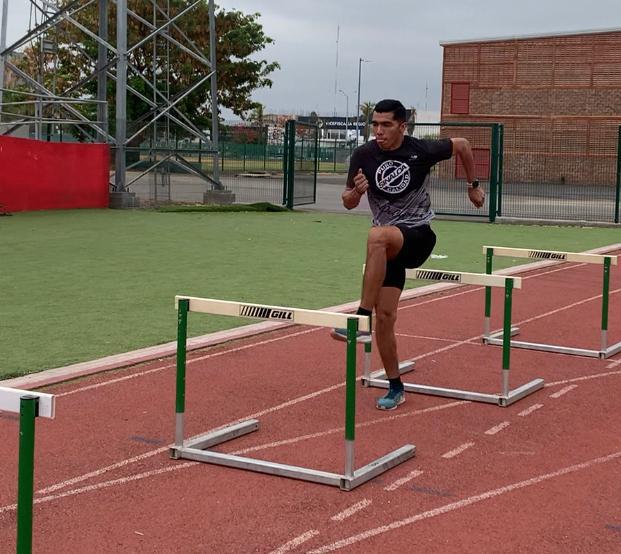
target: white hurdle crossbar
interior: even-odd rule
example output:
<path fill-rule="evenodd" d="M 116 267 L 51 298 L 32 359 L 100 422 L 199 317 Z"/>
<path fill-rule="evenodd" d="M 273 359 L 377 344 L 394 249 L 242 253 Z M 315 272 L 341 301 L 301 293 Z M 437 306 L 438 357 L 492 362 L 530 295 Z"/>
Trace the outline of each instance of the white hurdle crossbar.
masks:
<path fill-rule="evenodd" d="M 176 296 L 175 301 L 178 312 L 177 357 L 176 416 L 175 442 L 169 453 L 174 460 L 181 458 L 336 486 L 348 491 L 414 456 L 416 446 L 408 444 L 356 470 L 354 466 L 356 371 L 356 339 L 358 330 L 370 331 L 370 317 L 323 311 L 182 296 Z M 210 314 L 246 317 L 256 319 L 288 321 L 292 323 L 325 327 L 347 327 L 346 373 L 345 454 L 344 472 L 339 474 L 211 451 L 211 447 L 257 430 L 259 426 L 258 420 L 253 419 L 231 425 L 186 441 L 184 439 L 185 389 L 187 326 L 188 314 L 192 311 Z"/>
<path fill-rule="evenodd" d="M 493 287 L 505 287 L 505 311 L 503 331 L 504 338 L 501 393 L 495 394 L 440 387 L 404 382 L 404 388 L 406 392 L 410 392 L 489 403 L 504 407 L 508 406 L 543 387 L 544 383 L 543 379 L 538 378 L 513 390 L 509 390 L 510 352 L 512 289 L 522 287 L 522 280 L 518 277 L 428 269 L 407 269 L 405 278 L 446 282 L 464 285 L 479 285 Z M 383 370 L 369 373 L 371 346 L 368 342 L 365 346 L 367 357 L 362 385 L 388 389 L 389 383 Z M 400 366 L 400 374 L 413 370 L 413 362 L 407 362 L 405 367 Z"/>
<path fill-rule="evenodd" d="M 483 246 L 483 252 L 486 256 L 486 273 L 491 275 L 493 268 L 493 256 L 499 256 L 525 258 L 563 262 L 572 262 L 601 265 L 603 266 L 602 298 L 600 346 L 599 350 L 514 340 L 511 341 L 512 347 L 590 357 L 608 358 L 621 350 L 621 342 L 608 346 L 608 321 L 610 286 L 610 275 L 611 265 L 618 265 L 618 256 L 613 256 L 584 253 L 566 252 L 494 246 Z M 491 290 L 488 286 L 486 290 L 484 331 L 483 339 L 485 343 L 495 345 L 503 344 L 499 332 L 493 333 L 490 330 L 491 304 Z M 511 335 L 519 334 L 519 328 L 514 327 Z"/>

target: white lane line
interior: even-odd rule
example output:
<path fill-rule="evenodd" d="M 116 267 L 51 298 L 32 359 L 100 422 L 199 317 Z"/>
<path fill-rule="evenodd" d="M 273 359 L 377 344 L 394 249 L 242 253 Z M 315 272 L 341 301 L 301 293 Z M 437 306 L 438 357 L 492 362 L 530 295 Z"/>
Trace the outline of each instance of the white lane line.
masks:
<path fill-rule="evenodd" d="M 486 436 L 487 435 L 494 435 L 496 434 L 510 425 L 510 421 L 505 421 L 485 431 Z"/>
<path fill-rule="evenodd" d="M 414 470 L 402 478 L 398 479 L 389 485 L 384 488 L 384 490 L 390 492 L 395 490 L 403 485 L 408 483 L 413 479 L 423 474 L 423 471 L 419 470 Z"/>
<path fill-rule="evenodd" d="M 606 366 L 607 369 L 611 369 L 620 365 L 621 365 L 621 359 L 620 359 L 610 363 L 610 364 Z"/>
<path fill-rule="evenodd" d="M 578 385 L 573 384 L 575 385 L 570 385 L 548 396 L 551 398 L 557 399 L 565 394 L 578 387 Z"/>
<path fill-rule="evenodd" d="M 311 530 L 289 541 L 275 550 L 271 551 L 270 554 L 283 554 L 289 552 L 320 533 L 316 530 Z"/>
<path fill-rule="evenodd" d="M 117 469 L 129 464 L 137 462 L 162 453 L 168 451 L 168 447 L 163 447 L 158 449 L 127 459 L 121 461 L 99 469 L 67 480 L 38 490 L 35 494 L 46 494 L 66 487 L 103 474 L 104 473 Z"/>
<path fill-rule="evenodd" d="M 146 478 L 187 468 L 198 464 L 201 462 L 187 462 L 185 463 L 172 465 L 168 467 L 149 471 L 121 478 L 79 488 L 52 495 L 36 498 L 33 501 L 34 504 L 41 504 L 66 497 L 73 496 L 118 485 L 123 485 L 133 481 L 137 481 Z M 17 504 L 0 506 L 0 514 L 2 513 L 16 510 Z"/>
<path fill-rule="evenodd" d="M 476 495 L 430 510 L 399 520 L 394 521 L 386 525 L 374 528 L 310 551 L 306 554 L 325 554 L 355 544 L 375 536 L 392 531 L 411 524 L 455 511 L 480 502 L 503 495 L 510 492 L 535 485 L 541 482 L 612 461 L 621 457 L 621 450 L 612 454 L 563 468 L 556 471 L 544 474 L 522 481 L 517 482 Z"/>
<path fill-rule="evenodd" d="M 139 455 L 93 471 L 67 480 L 37 491 L 37 493 L 42 493 L 51 492 L 82 481 L 95 477 L 124 466 L 162 453 L 168 451 L 169 447 L 162 447 Z M 309 394 L 262 411 L 251 414 L 245 417 L 206 432 L 213 432 L 225 427 L 244 421 L 248 419 L 253 419 L 264 415 L 293 405 L 324 393 L 341 387 L 344 384 L 338 384 Z M 185 440 L 191 440 L 196 437 L 189 437 Z M 197 437 L 206 433 L 199 433 Z"/>
<path fill-rule="evenodd" d="M 324 431 L 272 442 L 254 446 L 232 452 L 233 455 L 242 455 L 251 452 L 258 451 L 285 445 L 295 444 L 303 441 L 326 436 L 344 431 L 344 427 L 339 427 Z M 467 401 L 459 401 L 447 404 L 443 404 L 428 408 L 418 410 L 411 412 L 406 412 L 364 422 L 356 425 L 356 429 L 363 428 L 392 421 L 399 419 L 448 409 L 470 403 Z"/>
<path fill-rule="evenodd" d="M 241 346 L 236 348 L 223 350 L 187 360 L 186 367 L 200 361 L 238 352 L 282 340 L 287 339 L 317 331 L 323 328 L 319 328 L 308 329 L 294 333 Z M 163 366 L 102 382 L 58 394 L 55 396 L 62 397 L 103 387 L 150 374 L 168 369 L 176 368 L 175 364 L 168 364 Z"/>
<path fill-rule="evenodd" d="M 461 342 L 456 339 L 450 339 L 438 337 L 423 336 L 419 335 L 415 335 L 404 333 L 394 333 L 398 337 L 413 338 L 418 339 L 435 341 L 442 342 L 448 342 L 450 343 Z"/>
<path fill-rule="evenodd" d="M 543 404 L 534 404 L 528 408 L 518 413 L 517 415 L 523 417 L 530 415 L 530 414 L 539 409 L 543 408 Z"/>
<path fill-rule="evenodd" d="M 363 500 L 353 505 L 349 508 L 329 518 L 334 521 L 342 521 L 348 518 L 372 504 L 372 500 L 364 499 Z"/>
<path fill-rule="evenodd" d="M 549 387 L 561 385 L 571 383 L 596 379 L 604 377 L 613 376 L 617 376 L 621 375 L 621 371 L 614 371 L 584 376 L 547 383 L 543 387 Z"/>
<path fill-rule="evenodd" d="M 464 444 L 463 444 L 456 448 L 442 455 L 441 457 L 446 459 L 450 459 L 455 457 L 462 453 L 466 450 L 470 448 L 476 444 L 473 442 L 469 442 Z"/>

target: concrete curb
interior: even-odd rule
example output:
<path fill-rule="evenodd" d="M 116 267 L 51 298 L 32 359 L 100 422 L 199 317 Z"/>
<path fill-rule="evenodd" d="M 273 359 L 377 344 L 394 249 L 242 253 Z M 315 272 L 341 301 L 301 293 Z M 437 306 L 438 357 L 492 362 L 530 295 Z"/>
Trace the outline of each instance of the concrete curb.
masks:
<path fill-rule="evenodd" d="M 176 353 L 176 341 L 163 344 L 67 366 L 51 369 L 21 377 L 0 381 L 0 386 L 30 390 L 94 374 L 171 356 Z M 289 327 L 294 324 L 268 321 L 213 333 L 188 339 L 187 351 L 200 349 Z M 438 283 L 404 291 L 402 301 L 460 287 L 465 285 L 446 283 Z M 512 275 L 557 265 L 564 262 L 551 260 L 531 263 L 500 270 L 494 273 L 504 275 Z M 357 309 L 358 300 L 324 309 L 329 311 L 349 313 Z M 586 253 L 601 254 L 621 249 L 621 243 L 615 244 L 587 251 Z"/>

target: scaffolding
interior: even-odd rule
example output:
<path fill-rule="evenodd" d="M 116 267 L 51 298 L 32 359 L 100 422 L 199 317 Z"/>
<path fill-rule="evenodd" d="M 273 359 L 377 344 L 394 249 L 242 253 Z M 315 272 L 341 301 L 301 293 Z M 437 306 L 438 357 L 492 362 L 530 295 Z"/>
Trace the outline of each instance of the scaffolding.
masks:
<path fill-rule="evenodd" d="M 190 38 L 184 24 L 205 0 L 186 1 L 179 9 L 171 9 L 171 0 L 142 0 L 140 14 L 130 8 L 127 0 L 30 0 L 30 23 L 28 32 L 13 44 L 6 46 L 8 0 L 2 0 L 2 18 L 0 28 L 0 134 L 27 136 L 42 140 L 63 140 L 63 134 L 78 140 L 109 143 L 114 153 L 114 171 L 110 174 L 111 207 L 130 207 L 136 204 L 131 184 L 150 174 L 156 191 L 170 186 L 170 171 L 182 171 L 198 176 L 206 185 L 206 190 L 223 191 L 219 173 L 218 91 L 217 87 L 215 9 L 214 0 L 209 0 L 209 45 L 207 54 Z M 64 88 L 58 76 L 60 52 L 59 35 L 67 25 L 97 47 L 96 58 L 80 43 L 71 44 L 72 55 L 80 56 L 90 70 L 81 72 L 78 82 Z M 205 104 L 211 112 L 211 126 L 209 130 L 199 128 L 184 111 L 183 102 L 190 94 L 205 90 Z M 180 52 L 200 68 L 194 80 L 181 86 L 174 80 Z M 179 141 L 179 134 L 187 141 L 199 142 L 201 155 L 212 158 L 209 171 L 190 161 Z M 18 59 L 26 50 L 37 59 L 29 72 L 19 67 Z M 128 103 L 129 99 L 141 107 L 139 116 L 128 121 Z M 150 76 L 143 74 L 136 61 L 150 59 Z M 116 32 L 110 32 L 109 23 L 116 18 Z"/>

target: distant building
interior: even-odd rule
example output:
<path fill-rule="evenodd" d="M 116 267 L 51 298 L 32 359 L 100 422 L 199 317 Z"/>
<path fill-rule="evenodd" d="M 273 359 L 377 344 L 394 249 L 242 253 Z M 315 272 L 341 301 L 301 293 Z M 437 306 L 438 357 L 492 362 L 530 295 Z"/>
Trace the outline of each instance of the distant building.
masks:
<path fill-rule="evenodd" d="M 444 42 L 441 117 L 442 122 L 496 122 L 504 124 L 504 182 L 533 182 L 591 184 L 610 184 L 610 175 L 614 175 L 621 118 L 621 28 L 567 33 L 448 42 Z M 489 147 L 483 142 L 476 152 L 479 172 L 489 171 L 487 164 Z M 465 128 L 454 129 L 445 127 L 442 134 L 453 136 L 477 131 Z"/>

